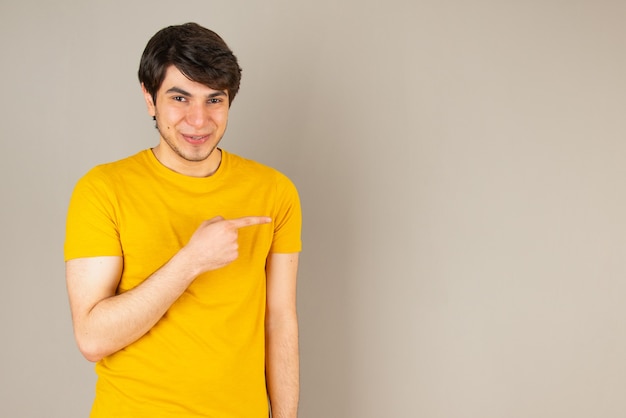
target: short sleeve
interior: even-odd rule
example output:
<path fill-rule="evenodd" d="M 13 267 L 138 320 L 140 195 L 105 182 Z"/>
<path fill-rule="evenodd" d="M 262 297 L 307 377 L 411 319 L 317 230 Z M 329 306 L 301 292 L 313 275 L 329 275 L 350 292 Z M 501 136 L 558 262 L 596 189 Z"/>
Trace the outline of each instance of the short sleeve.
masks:
<path fill-rule="evenodd" d="M 122 252 L 117 224 L 117 200 L 114 193 L 108 185 L 107 179 L 103 172 L 97 166 L 79 180 L 75 187 L 70 200 L 66 222 L 66 233 L 64 249 L 64 256 L 65 260 L 77 258 L 101 256 L 121 256 Z"/>
<path fill-rule="evenodd" d="M 275 225 L 274 234 L 270 252 L 275 253 L 285 253 L 300 252 L 302 248 L 301 233 L 302 216 L 299 196 L 296 187 L 286 176 L 279 174 L 277 183 Z"/>

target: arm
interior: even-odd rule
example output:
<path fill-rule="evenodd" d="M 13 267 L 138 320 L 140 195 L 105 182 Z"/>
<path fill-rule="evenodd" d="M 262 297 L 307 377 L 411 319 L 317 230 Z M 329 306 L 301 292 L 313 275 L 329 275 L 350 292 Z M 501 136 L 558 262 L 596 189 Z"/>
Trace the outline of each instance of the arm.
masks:
<path fill-rule="evenodd" d="M 122 257 L 94 257 L 69 260 L 66 264 L 66 279 L 76 341 L 82 354 L 90 361 L 96 361 L 123 348 L 141 337 L 157 322 L 193 279 L 193 275 L 188 271 L 184 272 L 179 266 L 175 258 L 134 289 L 116 296 L 116 291 L 121 275 L 123 264 Z"/>
<path fill-rule="evenodd" d="M 273 418 L 293 418 L 297 417 L 299 394 L 299 365 L 298 342 L 298 328 L 296 306 L 296 283 L 299 253 L 270 254 L 267 261 L 267 301 L 265 327 L 266 331 L 266 368 L 267 384 Z"/>
<path fill-rule="evenodd" d="M 202 223 L 185 246 L 169 260 L 166 264 L 136 287 L 122 294 L 115 294 L 123 269 L 123 258 L 118 256 L 81 258 L 66 261 L 66 279 L 75 336 L 80 350 L 89 361 L 96 361 L 125 347 L 138 339 L 152 328 L 200 273 L 221 268 L 238 258 L 238 229 L 245 226 L 267 223 L 271 219 L 264 217 L 250 217 L 228 220 L 218 217 Z"/>

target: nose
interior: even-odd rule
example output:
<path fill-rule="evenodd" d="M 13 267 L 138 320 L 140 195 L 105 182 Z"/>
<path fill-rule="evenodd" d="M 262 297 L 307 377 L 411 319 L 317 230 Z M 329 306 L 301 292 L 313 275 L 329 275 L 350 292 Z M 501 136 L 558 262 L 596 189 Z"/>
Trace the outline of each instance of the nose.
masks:
<path fill-rule="evenodd" d="M 186 117 L 186 121 L 190 126 L 197 127 L 202 127 L 205 123 L 208 118 L 206 109 L 203 104 L 199 103 L 191 103 L 188 108 Z"/>

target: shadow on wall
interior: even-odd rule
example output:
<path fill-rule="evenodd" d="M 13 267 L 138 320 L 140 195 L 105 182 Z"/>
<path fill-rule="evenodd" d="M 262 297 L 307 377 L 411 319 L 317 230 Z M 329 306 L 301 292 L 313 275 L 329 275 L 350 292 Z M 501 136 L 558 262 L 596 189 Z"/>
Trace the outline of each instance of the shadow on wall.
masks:
<path fill-rule="evenodd" d="M 352 363 L 351 356 L 355 348 L 351 346 L 350 314 L 351 308 L 350 277 L 354 275 L 352 266 L 356 263 L 354 250 L 357 246 L 351 241 L 356 237 L 350 219 L 354 199 L 350 197 L 348 181 L 338 167 L 312 167 L 317 163 L 312 160 L 306 168 L 316 173 L 294 178 L 300 190 L 304 214 L 303 235 L 303 252 L 300 265 L 298 297 L 300 326 L 301 362 L 301 414 L 303 418 L 320 416 L 323 412 L 326 416 L 349 417 L 349 392 Z"/>

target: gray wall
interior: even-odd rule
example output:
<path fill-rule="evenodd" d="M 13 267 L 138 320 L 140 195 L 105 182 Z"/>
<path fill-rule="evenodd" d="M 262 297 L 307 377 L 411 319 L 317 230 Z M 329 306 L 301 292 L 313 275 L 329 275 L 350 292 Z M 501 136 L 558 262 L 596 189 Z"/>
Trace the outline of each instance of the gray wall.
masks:
<path fill-rule="evenodd" d="M 2 63 L 0 165 L 3 286 L 0 307 L 0 417 L 82 417 L 90 409 L 94 379 L 92 365 L 80 357 L 73 340 L 65 290 L 62 248 L 66 205 L 75 180 L 93 165 L 123 157 L 157 143 L 156 134 L 145 111 L 135 75 L 139 57 L 148 38 L 163 26 L 195 20 L 221 33 L 239 57 L 245 72 L 241 92 L 235 101 L 223 147 L 279 168 L 297 183 L 304 204 L 304 245 L 299 286 L 302 365 L 301 417 L 463 417 L 622 417 L 626 415 L 626 304 L 622 303 L 626 292 L 626 80 L 626 3 L 617 0 L 541 1 L 390 0 L 383 2 L 349 0 L 293 1 L 29 1 L 3 0 L 0 4 L 0 46 Z"/>

